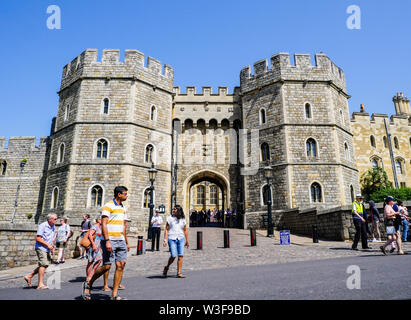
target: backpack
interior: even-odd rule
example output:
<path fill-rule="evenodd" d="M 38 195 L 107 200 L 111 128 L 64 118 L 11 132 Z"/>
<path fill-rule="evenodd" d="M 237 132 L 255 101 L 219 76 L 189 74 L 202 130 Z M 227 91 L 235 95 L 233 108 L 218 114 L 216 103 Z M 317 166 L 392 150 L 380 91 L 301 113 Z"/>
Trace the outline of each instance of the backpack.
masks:
<path fill-rule="evenodd" d="M 80 245 L 83 246 L 87 251 L 91 246 L 91 242 L 89 238 L 90 232 L 93 229 L 89 229 L 82 239 L 81 238 Z M 95 232 L 93 235 L 93 241 L 95 240 L 96 234 Z"/>

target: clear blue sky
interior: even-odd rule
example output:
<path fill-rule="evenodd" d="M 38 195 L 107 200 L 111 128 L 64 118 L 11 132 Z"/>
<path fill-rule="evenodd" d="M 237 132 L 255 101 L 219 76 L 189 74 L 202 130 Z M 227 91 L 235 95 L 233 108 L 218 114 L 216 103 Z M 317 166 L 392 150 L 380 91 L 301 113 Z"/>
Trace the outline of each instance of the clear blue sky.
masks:
<path fill-rule="evenodd" d="M 105 48 L 121 49 L 123 58 L 125 49 L 137 49 L 172 66 L 175 71 L 175 84 L 184 88 L 189 85 L 202 86 L 228 86 L 231 90 L 239 84 L 239 75 L 241 68 L 278 52 L 303 53 L 315 54 L 323 50 L 346 74 L 351 112 L 358 111 L 360 103 L 364 103 L 369 113 L 394 113 L 392 98 L 398 90 L 411 98 L 411 43 L 410 39 L 411 23 L 411 1 L 339 0 L 286 1 L 282 0 L 219 0 L 197 1 L 191 0 L 159 1 L 53 0 L 24 1 L 1 1 L 0 30 L 1 42 L 0 59 L 1 125 L 0 136 L 45 136 L 49 134 L 51 120 L 57 111 L 59 86 L 63 66 L 87 48 L 96 48 L 100 51 Z M 350 30 L 346 27 L 347 7 L 354 4 L 361 8 L 361 30 Z M 55 4 L 61 8 L 61 30 L 48 30 L 46 23 L 49 16 L 46 11 L 48 6 Z"/>

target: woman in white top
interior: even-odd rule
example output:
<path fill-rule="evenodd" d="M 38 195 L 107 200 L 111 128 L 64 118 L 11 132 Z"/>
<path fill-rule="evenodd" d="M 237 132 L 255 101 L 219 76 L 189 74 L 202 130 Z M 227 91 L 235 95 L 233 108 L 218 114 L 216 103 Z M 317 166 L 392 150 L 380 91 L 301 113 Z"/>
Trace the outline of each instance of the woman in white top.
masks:
<path fill-rule="evenodd" d="M 174 261 L 178 254 L 177 275 L 178 278 L 186 278 L 181 272 L 183 260 L 184 252 L 184 246 L 189 247 L 188 234 L 184 213 L 180 205 L 176 205 L 173 209 L 172 216 L 167 219 L 167 223 L 165 229 L 164 239 L 163 246 L 166 247 L 167 245 L 167 240 L 169 246 L 171 255 L 168 261 L 168 265 L 164 267 L 163 274 L 166 278 L 169 267 Z"/>
<path fill-rule="evenodd" d="M 156 250 L 159 251 L 159 244 L 160 240 L 161 226 L 163 223 L 162 217 L 158 215 L 160 210 L 158 208 L 155 210 L 155 214 L 152 218 L 151 222 L 152 226 L 151 231 L 151 237 L 152 243 L 151 250 L 154 251 L 154 247 L 156 247 Z"/>
<path fill-rule="evenodd" d="M 402 251 L 401 246 L 401 241 L 395 229 L 394 225 L 394 221 L 395 217 L 400 213 L 395 212 L 393 208 L 393 206 L 395 199 L 391 197 L 387 197 L 385 202 L 386 204 L 384 208 L 385 225 L 386 227 L 387 241 L 382 247 L 381 245 L 380 249 L 385 256 L 386 254 L 385 248 L 393 242 L 395 241 L 397 242 L 398 250 L 398 255 L 402 255 L 406 254 Z"/>
<path fill-rule="evenodd" d="M 67 245 L 68 240 L 71 234 L 71 232 L 70 227 L 68 223 L 68 218 L 61 218 L 60 221 L 61 225 L 57 231 L 55 241 L 56 239 L 56 246 L 58 249 L 58 256 L 56 264 L 64 263 L 65 261 L 65 256 L 64 252 Z"/>

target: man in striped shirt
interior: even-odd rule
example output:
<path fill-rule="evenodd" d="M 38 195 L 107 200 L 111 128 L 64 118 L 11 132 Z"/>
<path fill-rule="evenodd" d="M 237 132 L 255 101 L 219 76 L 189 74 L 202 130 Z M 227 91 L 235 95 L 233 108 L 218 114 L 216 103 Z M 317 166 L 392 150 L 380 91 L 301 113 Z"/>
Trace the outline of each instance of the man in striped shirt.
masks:
<path fill-rule="evenodd" d="M 116 266 L 112 295 L 112 300 L 121 300 L 122 298 L 118 296 L 118 289 L 122 279 L 123 273 L 127 258 L 127 253 L 130 248 L 128 244 L 128 240 L 126 234 L 126 222 L 127 218 L 126 211 L 122 203 L 127 200 L 128 195 L 127 193 L 128 189 L 123 186 L 117 186 L 114 190 L 114 199 L 105 204 L 102 211 L 102 229 L 104 240 L 101 241 L 101 246 L 103 254 L 103 265 L 97 269 L 91 280 L 83 283 L 83 299 L 90 300 L 90 293 L 92 285 L 98 278 L 110 270 L 111 264 L 115 262 Z"/>

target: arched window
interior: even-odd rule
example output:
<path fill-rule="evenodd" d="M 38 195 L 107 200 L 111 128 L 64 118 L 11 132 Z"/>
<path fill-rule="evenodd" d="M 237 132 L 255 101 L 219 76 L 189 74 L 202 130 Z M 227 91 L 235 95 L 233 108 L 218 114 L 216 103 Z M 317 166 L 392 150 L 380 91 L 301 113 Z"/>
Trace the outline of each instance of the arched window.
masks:
<path fill-rule="evenodd" d="M 154 162 L 154 146 L 152 144 L 148 144 L 146 147 L 145 152 L 145 161 L 146 163 L 150 163 Z"/>
<path fill-rule="evenodd" d="M 266 161 L 270 160 L 270 156 L 269 145 L 267 143 L 263 143 L 261 146 L 261 161 L 265 162 Z"/>
<path fill-rule="evenodd" d="M 312 117 L 311 109 L 311 105 L 308 103 L 306 103 L 305 106 L 305 115 L 306 119 L 311 119 Z"/>
<path fill-rule="evenodd" d="M 313 138 L 309 138 L 306 142 L 307 157 L 317 157 L 317 147 L 316 142 Z"/>
<path fill-rule="evenodd" d="M 398 158 L 395 162 L 396 169 L 397 173 L 398 174 L 402 175 L 403 173 L 403 168 L 402 161 L 399 159 Z"/>
<path fill-rule="evenodd" d="M 398 138 L 396 137 L 394 137 L 394 147 L 397 149 L 399 149 L 399 145 Z"/>
<path fill-rule="evenodd" d="M 67 104 L 65 108 L 64 115 L 64 121 L 67 121 L 69 118 L 70 108 L 70 104 Z"/>
<path fill-rule="evenodd" d="M 315 182 L 311 186 L 311 202 L 314 203 L 322 202 L 322 190 L 320 184 Z"/>
<path fill-rule="evenodd" d="M 263 186 L 262 191 L 262 204 L 263 206 L 267 205 L 268 200 L 270 195 L 269 193 L 270 189 L 268 185 L 267 184 Z"/>
<path fill-rule="evenodd" d="M 4 160 L 0 160 L 0 173 L 3 177 L 6 173 L 7 167 L 7 162 Z"/>
<path fill-rule="evenodd" d="M 107 157 L 108 151 L 108 142 L 104 139 L 99 139 L 97 143 L 97 158 L 104 159 L 108 158 Z"/>
<path fill-rule="evenodd" d="M 385 135 L 383 138 L 383 143 L 385 148 L 388 148 L 388 143 L 387 138 Z"/>
<path fill-rule="evenodd" d="M 344 148 L 346 160 L 349 161 L 350 159 L 350 154 L 349 150 L 348 145 L 345 141 L 344 144 Z"/>
<path fill-rule="evenodd" d="M 58 150 L 57 163 L 59 163 L 63 162 L 64 158 L 64 155 L 65 147 L 64 143 L 61 143 L 59 148 Z"/>
<path fill-rule="evenodd" d="M 228 130 L 230 127 L 230 123 L 228 119 L 223 119 L 221 122 L 221 128 L 224 130 Z"/>
<path fill-rule="evenodd" d="M 260 111 L 260 124 L 265 124 L 266 122 L 266 112 L 264 108 L 261 108 Z"/>
<path fill-rule="evenodd" d="M 51 205 L 51 207 L 49 208 L 53 209 L 57 208 L 58 204 L 59 191 L 58 187 L 54 187 L 52 194 Z"/>
<path fill-rule="evenodd" d="M 378 161 L 376 159 L 372 159 L 371 164 L 372 162 L 372 168 L 377 168 L 378 166 Z"/>
<path fill-rule="evenodd" d="M 155 105 L 151 106 L 150 115 L 150 119 L 151 121 L 155 121 L 157 118 L 157 111 L 155 106 L 153 106 Z"/>
<path fill-rule="evenodd" d="M 354 202 L 355 199 L 354 194 L 354 189 L 352 185 L 351 184 L 350 189 L 351 202 Z"/>
<path fill-rule="evenodd" d="M 218 190 L 216 186 L 211 186 L 210 189 L 210 204 L 217 205 L 218 203 Z"/>
<path fill-rule="evenodd" d="M 152 191 L 150 187 L 149 187 L 144 190 L 143 199 L 143 208 L 149 208 L 150 206 L 149 207 L 150 202 L 151 192 Z M 153 192 L 153 204 L 155 201 L 155 192 Z"/>
<path fill-rule="evenodd" d="M 370 138 L 370 142 L 371 146 L 375 148 L 376 146 L 376 144 L 375 139 L 373 135 L 371 135 Z"/>
<path fill-rule="evenodd" d="M 193 123 L 192 119 L 186 119 L 184 122 L 184 129 L 187 130 L 192 129 L 193 127 Z"/>
<path fill-rule="evenodd" d="M 103 112 L 104 114 L 108 114 L 109 112 L 109 110 L 110 102 L 108 98 L 105 98 L 103 101 Z"/>
<path fill-rule="evenodd" d="M 204 205 L 205 197 L 205 190 L 204 186 L 198 186 L 197 189 L 197 204 L 200 205 Z"/>
<path fill-rule="evenodd" d="M 91 192 L 91 207 L 101 207 L 103 202 L 103 189 L 101 186 L 97 185 L 96 185 L 92 187 Z"/>
<path fill-rule="evenodd" d="M 339 112 L 342 125 L 346 124 L 345 123 L 344 115 L 342 110 L 340 108 Z"/>
<path fill-rule="evenodd" d="M 211 119 L 209 122 L 209 128 L 213 130 L 216 130 L 218 127 L 218 123 L 216 119 Z"/>

